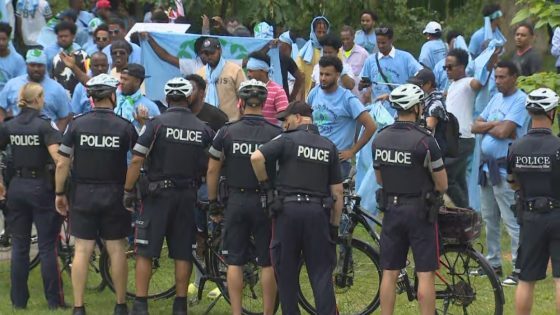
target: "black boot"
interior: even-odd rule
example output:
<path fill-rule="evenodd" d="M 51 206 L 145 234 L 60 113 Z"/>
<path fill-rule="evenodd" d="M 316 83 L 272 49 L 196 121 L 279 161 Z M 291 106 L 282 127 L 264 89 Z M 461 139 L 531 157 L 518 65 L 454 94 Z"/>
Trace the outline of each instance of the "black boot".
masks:
<path fill-rule="evenodd" d="M 74 307 L 73 310 L 72 315 L 86 315 L 85 307 L 83 306 L 79 307 Z"/>
<path fill-rule="evenodd" d="M 128 314 L 131 315 L 149 315 L 147 301 L 143 301 L 136 299 L 133 304 L 132 307 L 131 312 Z"/>
<path fill-rule="evenodd" d="M 124 304 L 115 304 L 114 311 L 114 315 L 128 315 L 128 308 L 126 303 L 122 303 Z"/>
<path fill-rule="evenodd" d="M 175 315 L 187 315 L 187 298 L 185 297 L 176 297 L 173 304 L 173 310 L 172 314 Z"/>

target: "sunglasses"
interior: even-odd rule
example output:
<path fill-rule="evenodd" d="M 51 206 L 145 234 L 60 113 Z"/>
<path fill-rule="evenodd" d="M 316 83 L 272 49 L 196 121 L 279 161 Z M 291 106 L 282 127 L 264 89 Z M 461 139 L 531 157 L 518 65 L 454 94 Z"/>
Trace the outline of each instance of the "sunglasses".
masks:
<path fill-rule="evenodd" d="M 120 32 L 120 30 L 119 29 L 115 29 L 113 30 L 109 30 L 109 33 L 114 35 L 115 34 L 119 34 Z"/>
<path fill-rule="evenodd" d="M 96 41 L 101 42 L 105 42 L 109 40 L 109 38 L 107 37 L 96 37 Z"/>
<path fill-rule="evenodd" d="M 127 52 L 125 51 L 118 50 L 114 51 L 111 51 L 111 55 L 118 56 L 126 56 L 127 54 Z"/>
<path fill-rule="evenodd" d="M 443 70 L 451 70 L 458 65 L 444 65 L 443 68 Z"/>

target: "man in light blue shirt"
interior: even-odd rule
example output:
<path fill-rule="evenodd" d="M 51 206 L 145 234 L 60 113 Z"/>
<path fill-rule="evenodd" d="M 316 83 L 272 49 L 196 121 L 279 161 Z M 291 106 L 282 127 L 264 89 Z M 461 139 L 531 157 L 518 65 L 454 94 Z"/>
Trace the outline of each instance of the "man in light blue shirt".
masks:
<path fill-rule="evenodd" d="M 378 15 L 372 11 L 367 10 L 362 12 L 360 19 L 361 29 L 356 32 L 355 35 L 354 42 L 358 45 L 362 47 L 370 54 L 374 54 L 378 52 L 376 36 L 375 31 L 375 25 L 378 20 Z"/>
<path fill-rule="evenodd" d="M 362 80 L 359 85 L 359 90 L 372 85 L 372 98 L 383 101 L 387 100 L 393 87 L 406 83 L 408 79 L 416 74 L 423 66 L 408 52 L 396 49 L 393 45 L 393 29 L 389 27 L 376 28 L 377 45 L 380 52 L 369 56 L 365 63 L 360 76 Z M 388 102 L 383 102 L 386 108 L 393 116 L 397 111 L 392 108 Z"/>
<path fill-rule="evenodd" d="M 14 49 L 10 47 L 10 39 L 12 31 L 11 26 L 7 23 L 2 22 L 0 25 L 0 92 L 3 88 L 7 81 L 15 77 L 25 74 L 25 62 L 22 56 Z"/>
<path fill-rule="evenodd" d="M 76 25 L 70 22 L 62 21 L 56 25 L 54 30 L 57 37 L 57 42 L 45 48 L 44 52 L 47 58 L 47 70 L 50 75 L 52 75 L 53 67 L 53 60 L 55 56 L 61 52 L 65 52 L 66 54 L 70 54 L 76 51 L 81 49 L 80 45 L 74 42 L 75 34 L 76 36 L 77 29 Z"/>
<path fill-rule="evenodd" d="M 108 22 L 109 37 L 111 37 L 111 41 L 114 42 L 117 40 L 125 40 L 126 28 L 123 20 L 119 19 L 114 19 Z M 141 64 L 141 48 L 137 45 L 129 41 L 127 41 L 130 45 L 132 49 L 128 59 L 128 63 L 134 63 Z M 108 56 L 109 60 L 110 67 L 112 68 L 111 48 L 112 44 L 105 46 L 102 51 Z"/>
<path fill-rule="evenodd" d="M 501 18 L 503 14 L 500 9 L 500 4 L 489 4 L 484 7 L 482 12 L 485 19 L 490 19 L 490 25 L 494 38 L 498 38 L 502 36 L 499 28 L 502 19 Z M 472 34 L 469 44 L 469 52 L 474 60 L 483 50 L 483 44 L 485 40 L 485 29 L 486 28 L 482 27 Z"/>
<path fill-rule="evenodd" d="M 88 112 L 92 109 L 92 104 L 87 94 L 87 90 L 82 83 L 78 83 L 75 87 L 71 102 L 71 110 L 74 115 L 81 114 Z M 92 77 L 96 76 L 103 73 L 107 73 L 109 67 L 107 57 L 104 53 L 100 52 L 95 52 L 91 57 L 91 65 Z"/>
<path fill-rule="evenodd" d="M 161 114 L 156 104 L 143 95 L 140 88 L 145 78 L 146 78 L 144 67 L 138 64 L 129 64 L 123 68 L 120 79 L 121 83 L 120 89 L 117 93 L 117 103 L 114 111 L 118 115 L 132 122 L 138 132 L 140 131 L 146 121 L 150 118 Z"/>
<path fill-rule="evenodd" d="M 501 218 L 511 239 L 512 262 L 514 267 L 516 262 L 519 236 L 519 226 L 510 208 L 514 201 L 514 193 L 506 181 L 507 171 L 507 158 L 508 148 L 514 139 L 521 137 L 527 132 L 529 117 L 525 107 L 526 94 L 517 88 L 516 84 L 519 71 L 514 63 L 507 61 L 501 61 L 496 66 L 495 75 L 496 83 L 499 93 L 495 94 L 479 117 L 472 126 L 472 132 L 483 135 L 481 145 L 481 171 L 479 175 L 479 183 L 481 187 L 481 211 L 486 227 L 486 235 L 488 251 L 487 258 L 494 270 L 502 272 L 500 239 L 501 240 L 500 218 Z M 518 270 L 514 270 L 511 275 L 503 281 L 502 285 L 516 285 L 518 281 Z"/>
<path fill-rule="evenodd" d="M 419 58 L 419 62 L 424 66 L 432 70 L 439 61 L 445 59 L 447 51 L 447 47 L 446 43 L 442 39 L 442 28 L 440 24 L 434 21 L 430 21 L 426 26 L 423 33 L 429 40 L 422 46 Z"/>
<path fill-rule="evenodd" d="M 343 178 L 348 177 L 351 166 L 350 161 L 361 148 L 369 141 L 376 129 L 376 126 L 373 120 L 359 100 L 352 92 L 339 86 L 338 81 L 342 68 L 342 63 L 339 58 L 332 56 L 324 56 L 319 60 L 320 74 L 320 84 L 311 90 L 308 97 L 307 102 L 313 109 L 313 121 L 318 126 L 320 134 L 333 142 L 339 151 L 339 158 L 341 162 L 341 169 Z M 354 142 L 357 121 L 364 127 L 365 131 L 358 140 Z"/>
<path fill-rule="evenodd" d="M 17 116 L 21 109 L 17 106 L 20 88 L 28 82 L 35 82 L 41 84 L 44 90 L 44 95 L 45 101 L 42 113 L 49 117 L 54 122 L 55 122 L 60 130 L 64 130 L 70 118 L 70 113 L 69 98 L 67 93 L 61 85 L 46 75 L 46 65 L 47 61 L 44 52 L 38 49 L 32 49 L 27 52 L 26 58 L 27 64 L 27 74 L 16 77 L 8 81 L 0 94 L 0 117 L 2 120 L 7 116 Z"/>

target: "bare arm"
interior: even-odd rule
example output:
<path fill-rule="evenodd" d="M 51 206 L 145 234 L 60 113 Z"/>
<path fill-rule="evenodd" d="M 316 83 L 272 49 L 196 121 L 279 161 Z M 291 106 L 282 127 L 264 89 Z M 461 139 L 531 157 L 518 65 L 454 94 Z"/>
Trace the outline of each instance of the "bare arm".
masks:
<path fill-rule="evenodd" d="M 375 170 L 375 174 L 377 183 L 381 186 L 383 185 L 381 173 L 379 170 Z"/>
<path fill-rule="evenodd" d="M 217 198 L 218 192 L 219 176 L 222 165 L 222 161 L 211 158 L 210 157 L 209 161 L 206 179 L 207 183 L 208 193 L 208 200 L 216 200 Z"/>
<path fill-rule="evenodd" d="M 75 57 L 73 55 L 69 55 L 63 52 L 62 51 L 59 55 L 65 66 L 71 70 L 80 83 L 81 83 L 85 86 L 88 80 L 90 79 L 88 75 L 77 65 L 75 61 Z"/>
<path fill-rule="evenodd" d="M 301 91 L 304 84 L 304 75 L 302 71 L 298 68 L 293 76 L 294 76 L 295 80 L 292 91 L 290 96 L 290 100 L 296 100 L 298 96 L 299 91 Z"/>
<path fill-rule="evenodd" d="M 443 194 L 444 193 L 446 192 L 448 187 L 448 183 L 447 174 L 445 169 L 440 170 L 435 172 L 432 172 L 432 178 L 434 182 L 435 186 L 435 190 Z"/>
<path fill-rule="evenodd" d="M 54 154 L 58 156 L 56 164 L 55 181 L 55 192 L 65 192 L 65 184 L 69 173 L 70 167 L 70 162 L 71 162 L 70 158 L 57 154 L 55 151 Z M 49 147 L 49 152 L 52 156 L 51 150 Z"/>
<path fill-rule="evenodd" d="M 476 119 L 471 128 L 471 132 L 477 134 L 484 134 L 489 132 L 496 124 L 496 122 L 492 121 L 493 122 L 488 122 L 480 117 Z"/>
<path fill-rule="evenodd" d="M 59 148 L 59 144 L 52 144 L 47 147 L 49 153 L 55 164 L 56 165 L 58 160 L 60 156 L 58 153 Z"/>
<path fill-rule="evenodd" d="M 256 176 L 259 182 L 263 182 L 269 179 L 266 171 L 265 158 L 263 154 L 258 150 L 256 150 L 251 156 L 251 163 Z"/>
<path fill-rule="evenodd" d="M 178 68 L 180 67 L 179 64 L 179 58 L 176 58 L 178 57 L 172 55 L 158 44 L 149 33 L 145 32 L 143 32 L 142 34 L 141 32 L 141 37 L 147 39 L 148 42 L 151 47 L 159 58 Z"/>
<path fill-rule="evenodd" d="M 59 130 L 64 131 L 69 122 L 71 121 L 72 117 L 71 115 L 67 115 L 69 116 L 59 119 L 56 123 L 56 124 Z"/>
<path fill-rule="evenodd" d="M 520 186 L 515 175 L 513 174 L 508 174 L 507 180 L 509 184 L 512 189 L 512 190 L 516 191 L 520 189 Z"/>
<path fill-rule="evenodd" d="M 332 208 L 331 207 L 331 212 L 330 223 L 335 226 L 339 226 L 342 211 L 343 203 L 343 187 L 341 183 L 333 185 L 330 185 L 331 193 L 335 201 Z"/>
<path fill-rule="evenodd" d="M 505 139 L 509 138 L 514 139 L 516 138 L 516 129 L 517 125 L 513 122 L 508 120 L 504 120 L 504 121 L 497 122 L 495 126 L 487 132 L 489 134 L 496 138 L 501 139 Z"/>
<path fill-rule="evenodd" d="M 353 78 L 348 75 L 344 74 L 346 75 L 342 75 L 340 79 L 343 87 L 349 90 L 351 90 L 354 88 L 355 84 L 355 82 Z"/>
<path fill-rule="evenodd" d="M 134 186 L 140 175 L 141 166 L 142 166 L 145 159 L 145 158 L 134 154 L 131 162 L 128 168 L 126 176 L 125 189 L 125 190 L 130 191 L 134 188 Z"/>
<path fill-rule="evenodd" d="M 349 151 L 343 151 L 339 153 L 339 156 L 342 155 L 344 161 L 350 158 L 360 151 L 365 144 L 367 144 L 373 135 L 377 127 L 375 123 L 367 111 L 363 111 L 357 118 L 358 123 L 362 125 L 365 129 L 362 135 L 356 142 Z M 346 152 L 350 151 L 351 155 L 348 157 Z"/>
<path fill-rule="evenodd" d="M 437 117 L 429 117 L 426 119 L 427 127 L 433 132 L 431 133 L 435 133 L 437 124 L 438 124 L 439 120 Z"/>

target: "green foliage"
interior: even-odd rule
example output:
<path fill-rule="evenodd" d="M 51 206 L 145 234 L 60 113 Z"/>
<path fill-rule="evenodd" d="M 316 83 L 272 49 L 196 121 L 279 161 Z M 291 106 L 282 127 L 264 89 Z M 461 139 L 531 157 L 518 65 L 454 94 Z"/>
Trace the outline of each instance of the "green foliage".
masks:
<path fill-rule="evenodd" d="M 487 1 L 479 0 L 470 0 L 472 1 L 467 1 L 465 5 L 452 11 L 451 16 L 447 18 L 445 26 L 443 25 L 444 29 L 458 31 L 462 33 L 468 43 L 472 34 L 478 29 L 483 26 L 483 19 L 481 11 L 483 6 Z"/>
<path fill-rule="evenodd" d="M 537 73 L 530 76 L 522 76 L 518 78 L 517 87 L 528 93 L 536 89 L 543 87 L 550 88 L 558 93 L 560 90 L 560 74 L 553 72 L 540 72 L 542 73 Z"/>
<path fill-rule="evenodd" d="M 540 28 L 549 24 L 552 27 L 560 26 L 560 4 L 554 4 L 546 0 L 517 0 L 516 5 L 521 8 L 516 14 L 510 23 L 513 25 L 528 19 L 536 20 L 535 28 Z"/>

